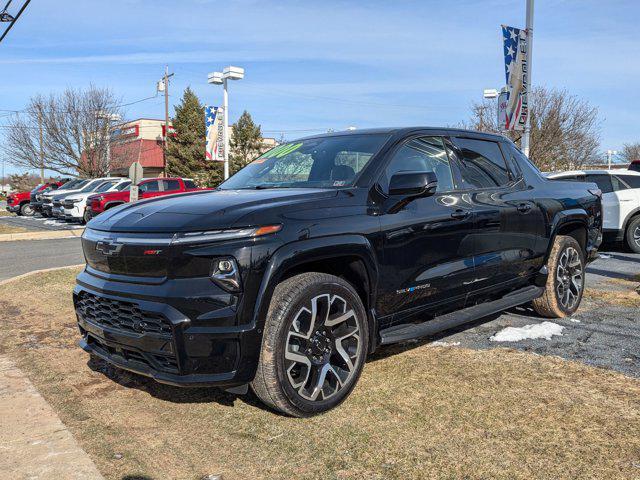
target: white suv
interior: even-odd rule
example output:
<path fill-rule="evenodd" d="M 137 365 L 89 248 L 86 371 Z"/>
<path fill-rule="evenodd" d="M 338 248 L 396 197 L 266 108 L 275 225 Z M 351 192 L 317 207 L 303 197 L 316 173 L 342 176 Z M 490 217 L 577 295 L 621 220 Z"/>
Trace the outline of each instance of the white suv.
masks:
<path fill-rule="evenodd" d="M 61 202 L 63 210 L 63 219 L 70 221 L 78 221 L 83 224 L 89 220 L 86 210 L 87 202 L 88 197 L 97 193 L 102 193 L 122 190 L 130 185 L 131 181 L 126 178 L 118 178 L 113 177 L 106 178 L 100 184 L 88 191 L 76 193 L 65 197 Z"/>
<path fill-rule="evenodd" d="M 591 182 L 596 183 L 602 192 L 603 222 L 603 233 L 605 241 L 625 241 L 632 251 L 640 254 L 640 172 L 628 170 L 585 170 L 583 171 L 571 171 L 547 174 L 548 178 L 554 180 L 565 180 Z"/>

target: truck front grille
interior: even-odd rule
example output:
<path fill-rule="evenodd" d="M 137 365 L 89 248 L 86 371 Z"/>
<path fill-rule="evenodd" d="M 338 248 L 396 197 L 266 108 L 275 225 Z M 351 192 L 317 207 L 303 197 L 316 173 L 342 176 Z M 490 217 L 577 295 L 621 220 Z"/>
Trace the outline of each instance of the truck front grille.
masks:
<path fill-rule="evenodd" d="M 88 335 L 87 340 L 89 345 L 100 354 L 105 356 L 123 361 L 135 368 L 135 363 L 154 370 L 160 370 L 172 373 L 179 373 L 178 363 L 174 354 L 151 354 L 139 351 L 118 345 L 118 346 L 108 344 L 92 335 Z"/>
<path fill-rule="evenodd" d="M 170 322 L 163 316 L 159 314 L 142 310 L 136 304 L 98 296 L 87 292 L 81 292 L 78 297 L 76 307 L 84 320 L 99 326 L 112 328 L 123 331 L 135 333 L 150 333 L 168 337 L 172 337 L 172 328 Z"/>

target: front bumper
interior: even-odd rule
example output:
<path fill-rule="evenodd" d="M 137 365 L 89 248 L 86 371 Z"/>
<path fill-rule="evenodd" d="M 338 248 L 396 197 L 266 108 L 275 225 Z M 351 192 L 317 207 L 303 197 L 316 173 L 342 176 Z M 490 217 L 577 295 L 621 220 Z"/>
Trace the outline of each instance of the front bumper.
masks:
<path fill-rule="evenodd" d="M 160 282 L 143 278 L 140 283 L 123 282 L 88 267 L 78 277 L 73 296 L 81 336 L 80 347 L 119 367 L 152 378 L 159 382 L 180 386 L 218 386 L 228 388 L 248 384 L 253 378 L 257 364 L 261 337 L 254 325 L 239 323 L 239 300 L 237 296 L 225 292 L 206 278 L 171 279 Z M 148 280 L 153 284 L 141 283 Z"/>
<path fill-rule="evenodd" d="M 65 220 L 81 220 L 83 216 L 83 210 L 82 212 L 83 206 L 77 204 L 70 208 L 63 206 L 61 217 L 65 218 Z"/>

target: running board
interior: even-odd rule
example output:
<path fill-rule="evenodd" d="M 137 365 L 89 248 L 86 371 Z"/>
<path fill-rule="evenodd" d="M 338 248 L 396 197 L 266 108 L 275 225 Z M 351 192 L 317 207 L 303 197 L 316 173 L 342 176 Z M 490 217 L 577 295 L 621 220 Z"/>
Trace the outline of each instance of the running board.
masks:
<path fill-rule="evenodd" d="M 481 318 L 523 304 L 541 296 L 544 291 L 543 287 L 529 286 L 512 292 L 497 300 L 479 304 L 440 316 L 419 324 L 406 324 L 393 326 L 380 331 L 381 343 L 383 345 L 396 343 L 428 336 Z"/>

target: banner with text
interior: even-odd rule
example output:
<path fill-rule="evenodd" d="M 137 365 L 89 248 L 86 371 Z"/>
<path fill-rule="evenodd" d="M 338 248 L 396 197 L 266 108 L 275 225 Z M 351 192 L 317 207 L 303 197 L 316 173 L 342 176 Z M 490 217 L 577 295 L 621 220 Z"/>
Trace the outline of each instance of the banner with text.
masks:
<path fill-rule="evenodd" d="M 206 159 L 214 161 L 224 161 L 224 149 L 225 145 L 224 138 L 224 133 L 223 118 L 224 112 L 222 107 L 205 106 L 206 143 Z"/>
<path fill-rule="evenodd" d="M 527 35 L 526 30 L 502 25 L 504 57 L 505 61 L 505 68 L 507 91 L 507 100 L 506 111 L 504 117 L 505 121 L 502 127 L 506 130 L 524 130 L 528 113 L 528 90 L 529 84 L 528 80 L 527 55 Z"/>

